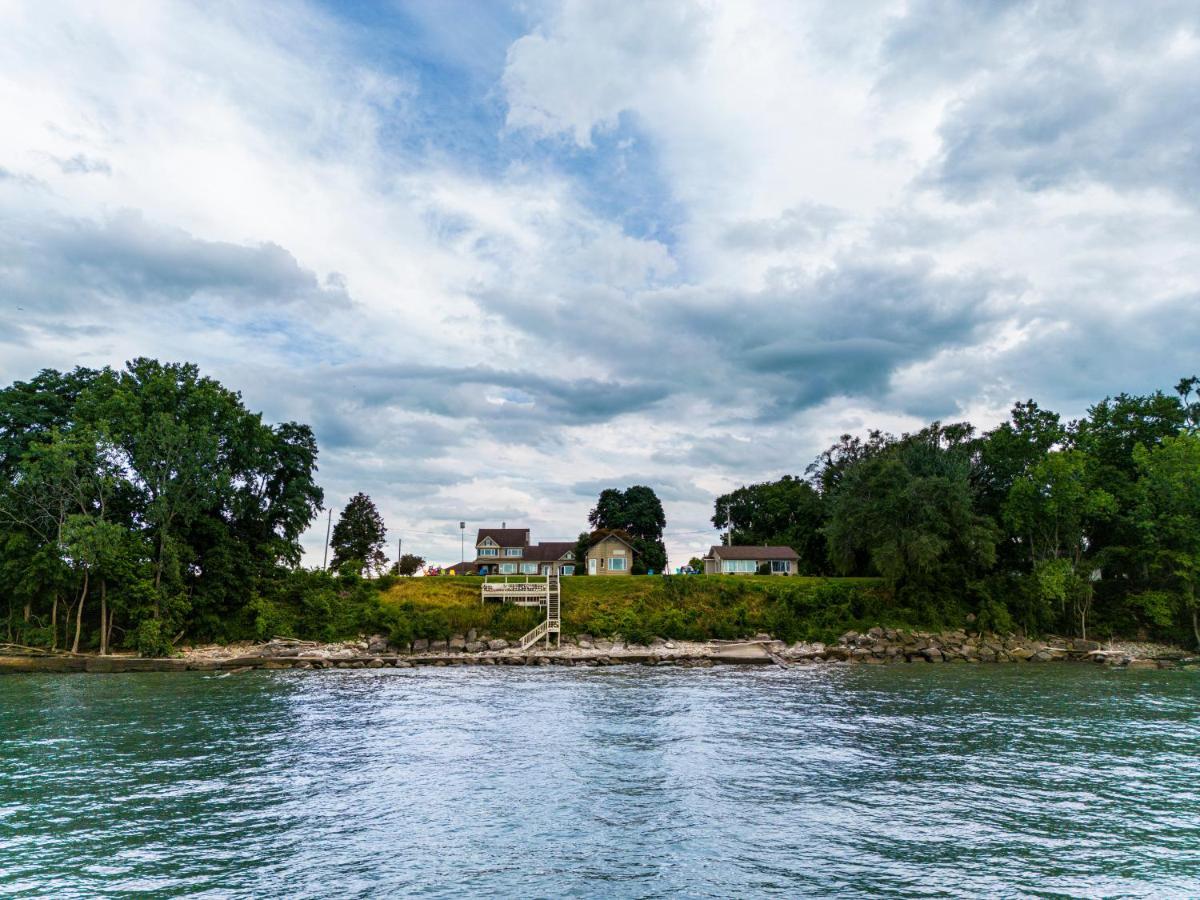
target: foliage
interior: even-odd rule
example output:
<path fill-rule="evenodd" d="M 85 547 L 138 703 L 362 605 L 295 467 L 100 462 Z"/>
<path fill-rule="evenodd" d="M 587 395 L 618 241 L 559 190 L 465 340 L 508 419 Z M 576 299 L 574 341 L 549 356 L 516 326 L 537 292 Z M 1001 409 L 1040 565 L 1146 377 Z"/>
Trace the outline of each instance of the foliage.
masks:
<path fill-rule="evenodd" d="M 624 490 L 606 489 L 601 492 L 596 506 L 589 513 L 588 520 L 594 531 L 609 530 L 624 532 L 630 535 L 635 554 L 632 572 L 639 575 L 649 570 L 660 572 L 665 570 L 667 562 L 663 533 L 665 526 L 665 514 L 660 500 L 650 487 L 636 485 Z"/>
<path fill-rule="evenodd" d="M 365 575 L 383 573 L 387 561 L 382 549 L 386 536 L 386 529 L 382 517 L 370 497 L 360 492 L 350 499 L 333 528 L 330 545 L 333 551 L 332 568 L 338 571 L 345 571 L 347 567 Z"/>
<path fill-rule="evenodd" d="M 110 635 L 119 645 L 165 654 L 180 634 L 217 636 L 246 609 L 258 584 L 300 561 L 299 537 L 322 502 L 315 480 L 316 444 L 309 427 L 293 423 L 270 426 L 244 407 L 238 394 L 201 375 L 195 366 L 136 359 L 120 371 L 77 369 L 67 374 L 49 370 L 0 391 L 0 594 L 8 601 L 6 627 L 8 639 L 107 650 Z"/>
<path fill-rule="evenodd" d="M 714 505 L 713 526 L 720 530 L 731 528 L 730 542 L 735 545 L 773 545 L 790 547 L 800 555 L 799 567 L 801 574 L 823 574 L 830 568 L 822 531 L 826 521 L 825 498 L 807 481 L 786 474 L 781 480 L 746 486 L 717 498 Z"/>
<path fill-rule="evenodd" d="M 408 577 L 416 575 L 426 563 L 425 558 L 415 554 L 407 553 L 402 555 L 398 561 L 392 566 L 392 573 L 396 575 Z"/>

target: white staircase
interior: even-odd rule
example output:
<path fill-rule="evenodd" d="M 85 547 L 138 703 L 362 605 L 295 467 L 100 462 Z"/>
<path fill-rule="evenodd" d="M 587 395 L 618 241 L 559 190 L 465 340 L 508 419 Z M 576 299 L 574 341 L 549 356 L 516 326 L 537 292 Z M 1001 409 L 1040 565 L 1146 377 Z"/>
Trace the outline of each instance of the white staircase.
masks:
<path fill-rule="evenodd" d="M 538 641 L 545 638 L 547 649 L 550 645 L 550 635 L 554 634 L 557 642 L 560 631 L 560 608 L 561 604 L 560 585 L 560 575 L 556 572 L 547 575 L 545 600 L 546 614 L 545 620 L 520 639 L 520 650 L 526 650 Z"/>

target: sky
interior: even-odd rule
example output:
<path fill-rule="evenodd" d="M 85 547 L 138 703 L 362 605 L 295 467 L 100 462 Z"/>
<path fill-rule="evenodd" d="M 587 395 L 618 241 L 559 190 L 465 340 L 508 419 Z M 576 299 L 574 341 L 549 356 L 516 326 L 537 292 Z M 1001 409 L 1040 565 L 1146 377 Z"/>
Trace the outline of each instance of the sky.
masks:
<path fill-rule="evenodd" d="M 389 526 L 389 544 L 446 564 L 459 559 L 459 525 L 529 527 L 535 540 L 573 540 L 602 488 L 647 484 L 664 500 L 671 564 L 680 565 L 718 539 L 710 521 L 714 496 L 744 484 L 798 473 L 842 432 L 914 429 L 933 419 L 995 425 L 1015 401 L 1031 397 L 1071 418 L 1107 394 L 1165 389 L 1200 369 L 1200 10 L 1194 2 L 663 2 L 424 0 L 367 3 L 0 0 L 0 385 L 31 377 L 42 368 L 118 366 L 137 356 L 196 363 L 271 421 L 309 422 L 320 444 L 319 480 L 336 511 L 358 490 L 374 498 Z M 326 528 L 322 520 L 304 537 L 308 560 L 319 564 Z"/>

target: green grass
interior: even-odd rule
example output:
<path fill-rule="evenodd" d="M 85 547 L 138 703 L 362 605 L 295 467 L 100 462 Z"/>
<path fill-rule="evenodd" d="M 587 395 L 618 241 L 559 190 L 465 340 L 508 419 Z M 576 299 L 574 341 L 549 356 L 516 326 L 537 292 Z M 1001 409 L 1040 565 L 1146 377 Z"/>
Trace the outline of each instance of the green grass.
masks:
<path fill-rule="evenodd" d="M 565 634 L 623 635 L 630 641 L 645 642 L 657 637 L 693 640 L 741 638 L 765 631 L 786 640 L 830 640 L 849 628 L 880 624 L 913 627 L 925 626 L 892 607 L 891 596 L 880 580 L 720 575 L 714 576 L 685 576 L 565 577 L 562 582 L 562 624 Z M 480 632 L 511 639 L 520 636 L 540 621 L 541 611 L 479 601 L 482 578 L 465 576 L 402 579 L 381 596 L 380 603 L 396 637 L 445 637 L 474 628 Z"/>

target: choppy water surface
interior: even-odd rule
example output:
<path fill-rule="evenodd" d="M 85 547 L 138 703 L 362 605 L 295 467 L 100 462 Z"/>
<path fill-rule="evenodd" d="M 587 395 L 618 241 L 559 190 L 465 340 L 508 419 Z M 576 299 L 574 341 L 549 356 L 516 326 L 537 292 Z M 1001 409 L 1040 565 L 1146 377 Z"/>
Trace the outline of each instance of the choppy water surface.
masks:
<path fill-rule="evenodd" d="M 1104 672 L 1072 666 L 725 669 L 452 669 L 257 673 L 221 678 L 200 674 L 0 677 L 0 896 L 91 897 L 195 897 L 537 896 L 969 895 L 1200 896 L 1200 676 L 1193 672 Z"/>

